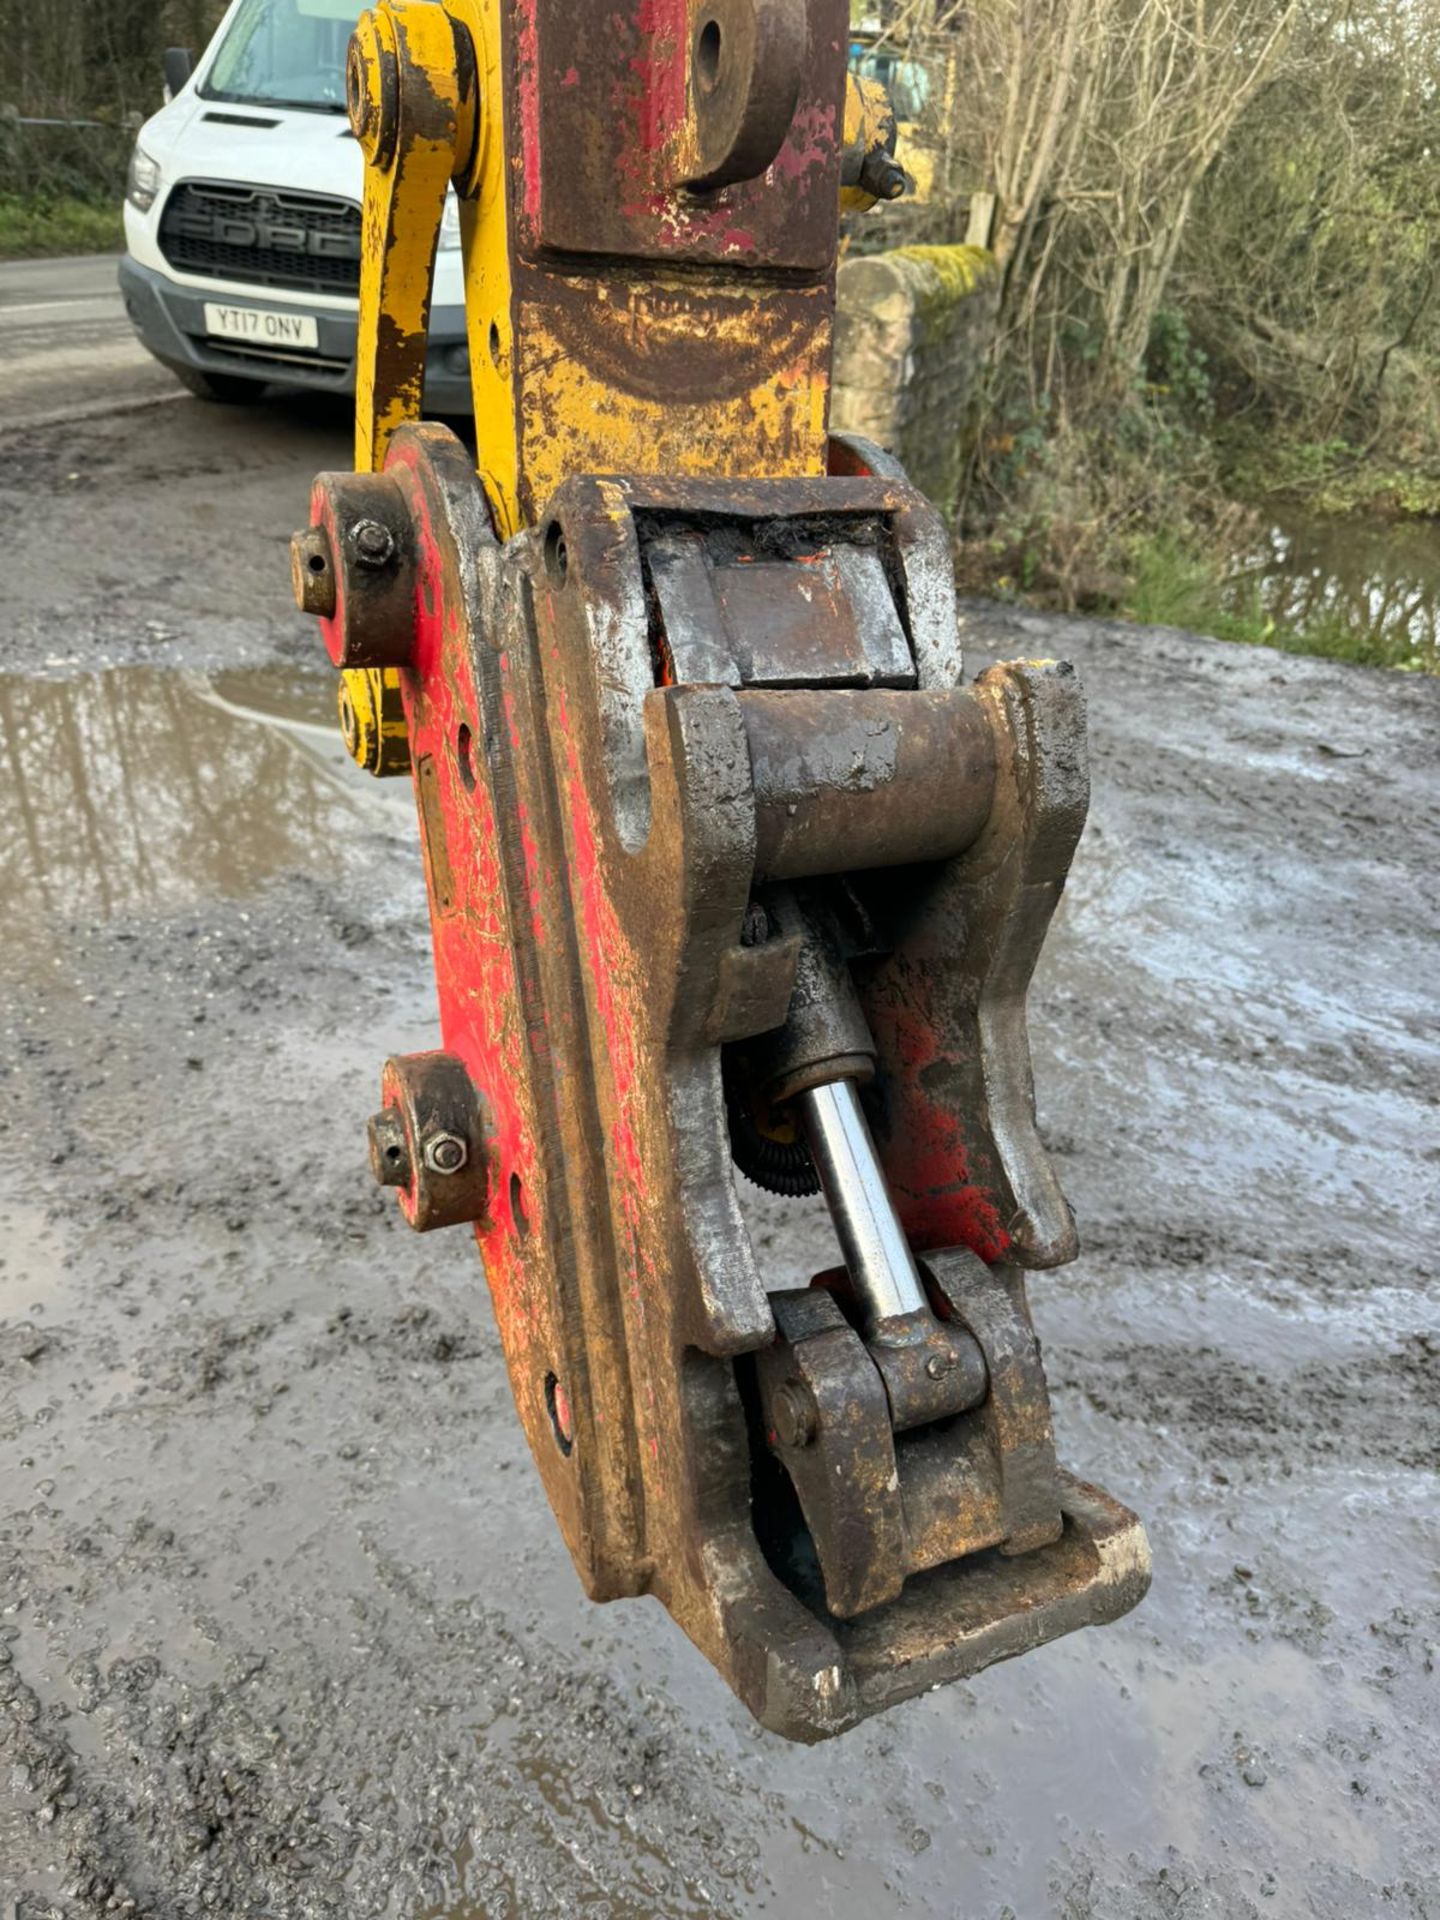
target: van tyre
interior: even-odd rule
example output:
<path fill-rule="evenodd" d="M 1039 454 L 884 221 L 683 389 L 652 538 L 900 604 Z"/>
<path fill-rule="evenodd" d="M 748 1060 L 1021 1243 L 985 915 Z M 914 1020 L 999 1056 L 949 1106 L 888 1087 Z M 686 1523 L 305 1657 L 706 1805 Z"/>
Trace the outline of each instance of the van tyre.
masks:
<path fill-rule="evenodd" d="M 201 399 L 218 404 L 235 406 L 259 403 L 265 391 L 265 383 L 241 376 L 214 373 L 181 363 L 166 361 L 165 364 L 186 389 Z"/>

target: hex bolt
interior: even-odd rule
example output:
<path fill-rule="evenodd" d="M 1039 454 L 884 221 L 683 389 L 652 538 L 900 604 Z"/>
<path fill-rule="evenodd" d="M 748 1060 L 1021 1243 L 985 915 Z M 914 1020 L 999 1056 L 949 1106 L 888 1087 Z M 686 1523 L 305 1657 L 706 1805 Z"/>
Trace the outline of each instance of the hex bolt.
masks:
<path fill-rule="evenodd" d="M 740 946 L 748 948 L 764 945 L 770 937 L 770 922 L 765 908 L 760 902 L 753 900 L 747 905 L 742 921 L 740 937 Z"/>
<path fill-rule="evenodd" d="M 377 1182 L 383 1186 L 406 1187 L 410 1184 L 413 1170 L 403 1117 L 398 1107 L 388 1106 L 370 1118 L 368 1125 L 369 1153 L 372 1171 Z"/>
<path fill-rule="evenodd" d="M 772 1416 L 776 1439 L 781 1446 L 798 1449 L 808 1446 L 816 1436 L 819 1424 L 818 1413 L 812 1390 L 803 1382 L 787 1382 L 776 1392 L 772 1406 Z"/>
<path fill-rule="evenodd" d="M 378 520 L 366 518 L 358 521 L 352 529 L 351 538 L 357 564 L 366 570 L 379 571 L 388 566 L 394 559 L 397 551 L 395 538 L 388 527 Z"/>
<path fill-rule="evenodd" d="M 301 611 L 325 619 L 333 617 L 336 609 L 336 587 L 333 554 L 327 530 L 320 526 L 313 526 L 292 535 L 291 546 L 292 584 L 296 603 Z"/>
<path fill-rule="evenodd" d="M 907 188 L 907 177 L 904 170 L 884 148 L 875 148 L 866 154 L 861 166 L 858 183 L 862 190 L 883 201 L 895 200 L 903 195 Z"/>
<path fill-rule="evenodd" d="M 423 1146 L 424 1165 L 433 1172 L 442 1175 L 452 1175 L 462 1170 L 467 1163 L 469 1156 L 468 1144 L 458 1135 L 450 1132 L 440 1132 L 428 1137 Z"/>

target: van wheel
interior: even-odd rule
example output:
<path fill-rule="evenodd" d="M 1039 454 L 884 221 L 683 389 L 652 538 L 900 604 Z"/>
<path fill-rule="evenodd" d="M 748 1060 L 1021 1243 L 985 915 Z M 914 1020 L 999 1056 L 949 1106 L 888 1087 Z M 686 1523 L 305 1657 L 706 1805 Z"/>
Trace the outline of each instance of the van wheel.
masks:
<path fill-rule="evenodd" d="M 165 364 L 186 389 L 203 400 L 222 405 L 244 405 L 258 403 L 265 391 L 265 383 L 240 376 L 214 373 L 184 364 L 166 361 Z"/>

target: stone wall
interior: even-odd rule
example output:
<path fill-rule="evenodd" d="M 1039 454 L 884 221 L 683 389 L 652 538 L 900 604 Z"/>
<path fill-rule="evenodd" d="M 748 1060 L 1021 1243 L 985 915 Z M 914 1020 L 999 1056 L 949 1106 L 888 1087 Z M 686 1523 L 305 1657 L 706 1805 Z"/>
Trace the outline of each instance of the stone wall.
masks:
<path fill-rule="evenodd" d="M 978 373 L 996 326 L 999 288 L 993 255 L 974 245 L 913 246 L 843 261 L 840 266 L 831 419 L 832 430 L 863 434 L 900 458 L 913 482 L 949 516 L 955 505 L 965 457 L 965 430 Z"/>

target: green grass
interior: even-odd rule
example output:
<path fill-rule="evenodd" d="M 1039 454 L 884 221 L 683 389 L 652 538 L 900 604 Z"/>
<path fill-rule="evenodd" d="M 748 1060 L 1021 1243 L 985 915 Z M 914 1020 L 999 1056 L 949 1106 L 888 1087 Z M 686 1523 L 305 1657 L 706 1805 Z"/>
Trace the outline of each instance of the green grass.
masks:
<path fill-rule="evenodd" d="M 0 260 L 117 251 L 123 248 L 123 223 L 120 205 L 73 198 L 28 197 L 0 194 Z"/>
<path fill-rule="evenodd" d="M 1430 646 L 1417 651 L 1412 641 L 1386 636 L 1331 611 L 1321 615 L 1301 629 L 1277 623 L 1264 607 L 1257 588 L 1230 581 L 1216 558 L 1167 533 L 1139 540 L 1132 555 L 1130 588 L 1123 616 L 1142 624 L 1172 626 L 1233 642 L 1271 646 L 1284 651 L 1406 671 L 1440 675 L 1440 650 Z"/>

